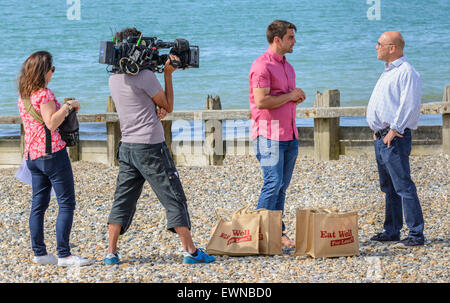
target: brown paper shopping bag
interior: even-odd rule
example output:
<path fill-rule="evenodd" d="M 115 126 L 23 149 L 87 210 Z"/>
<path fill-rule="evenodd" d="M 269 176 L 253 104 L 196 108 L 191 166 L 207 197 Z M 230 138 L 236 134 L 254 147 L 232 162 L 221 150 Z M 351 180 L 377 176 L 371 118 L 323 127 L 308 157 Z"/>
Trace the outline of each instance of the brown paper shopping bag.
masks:
<path fill-rule="evenodd" d="M 355 255 L 359 254 L 358 226 L 358 217 L 356 212 L 342 212 L 320 209 L 315 210 L 311 209 L 297 209 L 296 218 L 296 249 L 293 255 L 309 255 L 315 258 L 322 257 L 334 257 Z"/>
<path fill-rule="evenodd" d="M 259 253 L 266 255 L 276 255 L 282 253 L 281 237 L 282 233 L 282 210 L 252 209 L 250 205 L 241 209 L 234 213 L 234 215 L 243 214 L 252 214 L 260 217 L 259 242 Z"/>
<path fill-rule="evenodd" d="M 218 215 L 219 220 L 216 227 L 212 231 L 210 240 L 206 247 L 208 254 L 217 255 L 246 256 L 244 255 L 257 255 L 259 252 L 259 239 L 260 217 L 253 214 L 248 214 L 245 213 L 241 214 L 234 214 L 231 221 L 228 221 Z"/>

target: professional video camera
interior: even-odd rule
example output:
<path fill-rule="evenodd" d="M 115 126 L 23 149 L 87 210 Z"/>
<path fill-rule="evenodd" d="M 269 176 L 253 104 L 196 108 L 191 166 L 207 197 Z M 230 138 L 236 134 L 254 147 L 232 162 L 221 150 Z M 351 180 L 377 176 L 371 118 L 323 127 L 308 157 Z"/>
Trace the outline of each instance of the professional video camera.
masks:
<path fill-rule="evenodd" d="M 179 69 L 194 68 L 199 68 L 199 46 L 190 46 L 186 39 L 177 39 L 173 42 L 165 42 L 154 37 L 144 37 L 140 36 L 130 36 L 124 42 L 112 41 L 101 41 L 100 46 L 99 63 L 104 64 L 111 65 L 112 69 L 107 71 L 114 73 L 123 73 L 135 75 L 141 70 L 145 69 L 149 69 L 155 72 L 163 73 L 165 62 L 169 59 L 169 55 L 174 55 L 178 57 L 180 61 L 171 60 L 171 65 Z M 169 54 L 159 54 L 159 49 L 170 49 Z"/>

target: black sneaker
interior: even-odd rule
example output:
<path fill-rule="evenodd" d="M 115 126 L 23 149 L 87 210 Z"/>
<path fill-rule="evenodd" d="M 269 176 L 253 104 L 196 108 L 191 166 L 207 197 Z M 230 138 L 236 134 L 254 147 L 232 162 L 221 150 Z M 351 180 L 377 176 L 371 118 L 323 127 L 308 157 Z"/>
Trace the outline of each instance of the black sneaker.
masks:
<path fill-rule="evenodd" d="M 375 241 L 383 242 L 394 241 L 399 241 L 400 239 L 400 237 L 398 236 L 390 236 L 385 233 L 380 233 L 370 238 L 370 240 Z"/>
<path fill-rule="evenodd" d="M 423 246 L 424 244 L 424 240 L 422 239 L 418 239 L 409 237 L 400 241 L 400 245 L 401 244 L 405 246 Z"/>

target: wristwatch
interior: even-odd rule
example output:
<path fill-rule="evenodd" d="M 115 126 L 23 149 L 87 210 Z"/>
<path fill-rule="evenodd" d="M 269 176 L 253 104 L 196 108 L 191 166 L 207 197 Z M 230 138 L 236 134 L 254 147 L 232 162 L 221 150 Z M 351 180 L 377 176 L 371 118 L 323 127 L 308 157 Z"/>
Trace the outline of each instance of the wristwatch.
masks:
<path fill-rule="evenodd" d="M 67 102 L 64 104 L 67 104 L 69 108 L 69 110 L 66 110 L 66 118 L 68 116 L 73 107 L 72 107 L 71 103 Z"/>

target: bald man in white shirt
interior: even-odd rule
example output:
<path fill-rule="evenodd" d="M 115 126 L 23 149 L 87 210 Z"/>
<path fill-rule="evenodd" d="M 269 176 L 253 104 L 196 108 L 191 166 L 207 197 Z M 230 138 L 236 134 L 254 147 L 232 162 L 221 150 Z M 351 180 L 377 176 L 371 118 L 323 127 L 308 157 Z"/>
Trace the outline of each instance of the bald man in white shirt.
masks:
<path fill-rule="evenodd" d="M 410 171 L 409 158 L 412 143 L 411 130 L 417 129 L 420 114 L 421 96 L 421 76 L 407 61 L 403 53 L 405 42 L 401 34 L 396 31 L 390 31 L 382 34 L 377 43 L 377 58 L 385 62 L 385 70 L 380 77 L 372 93 L 367 109 L 367 121 L 369 126 L 374 132 L 373 138 L 381 188 L 386 196 L 384 232 L 376 234 L 371 240 L 383 242 L 400 240 L 400 231 L 403 226 L 403 213 L 409 230 L 409 236 L 399 242 L 406 246 L 423 246 L 425 239 L 423 234 L 424 224 L 422 209 L 418 197 L 416 187 L 411 178 Z"/>

